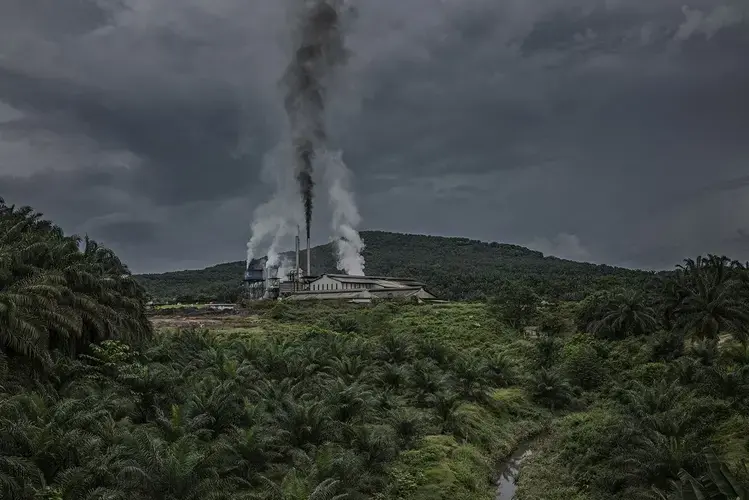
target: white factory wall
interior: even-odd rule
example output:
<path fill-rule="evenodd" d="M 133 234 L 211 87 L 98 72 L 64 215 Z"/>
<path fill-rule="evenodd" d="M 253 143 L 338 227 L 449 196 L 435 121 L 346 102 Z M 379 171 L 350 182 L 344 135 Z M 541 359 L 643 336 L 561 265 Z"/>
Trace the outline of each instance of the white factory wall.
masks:
<path fill-rule="evenodd" d="M 326 275 L 325 275 L 310 283 L 310 291 L 323 291 L 346 290 L 359 290 L 377 288 L 374 282 L 369 282 L 354 283 L 348 282 L 341 282 Z"/>
<path fill-rule="evenodd" d="M 323 276 L 310 283 L 310 291 L 342 290 L 343 288 L 343 284 L 327 276 Z"/>

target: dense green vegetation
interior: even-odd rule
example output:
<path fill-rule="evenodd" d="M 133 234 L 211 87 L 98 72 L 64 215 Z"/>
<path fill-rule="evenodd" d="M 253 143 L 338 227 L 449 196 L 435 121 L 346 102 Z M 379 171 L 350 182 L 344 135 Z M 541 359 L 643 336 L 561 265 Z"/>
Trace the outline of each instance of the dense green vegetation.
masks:
<path fill-rule="evenodd" d="M 156 336 L 144 314 L 145 295 L 113 253 L 91 242 L 70 238 L 30 210 L 0 206 L 0 499 L 354 499 L 493 499 L 492 479 L 502 462 L 522 441 L 533 440 L 534 454 L 520 471 L 518 499 L 558 500 L 747 498 L 749 446 L 749 270 L 739 263 L 713 256 L 688 261 L 671 274 L 591 292 L 581 301 L 546 300 L 520 275 L 492 290 L 490 301 L 426 306 L 392 303 L 371 305 L 262 303 L 240 316 L 200 319 L 199 328 L 185 328 L 186 319 L 172 316 L 153 319 Z"/>
<path fill-rule="evenodd" d="M 458 353 L 442 345 L 393 334 L 366 337 L 351 333 L 344 335 L 311 330 L 309 334 L 288 338 L 228 338 L 191 330 L 160 337 L 146 349 L 138 353 L 117 342 L 105 343 L 81 360 L 58 359 L 54 377 L 43 389 L 12 394 L 0 407 L 0 427 L 7 435 L 4 447 L 12 456 L 6 457 L 4 491 L 11 498 L 31 498 L 40 491 L 52 498 L 163 498 L 167 499 L 240 498 L 341 498 L 491 498 L 490 478 L 492 459 L 508 451 L 524 436 L 539 429 L 542 415 L 518 389 L 495 390 L 508 384 L 509 367 L 502 362 L 488 367 L 474 355 Z"/>
<path fill-rule="evenodd" d="M 151 327 L 145 315 L 145 293 L 113 252 L 100 246 L 92 240 L 64 236 L 60 228 L 43 219 L 30 208 L 9 206 L 0 197 L 0 355 L 0 359 L 22 357 L 43 365 L 49 361 L 49 352 L 56 350 L 73 355 L 91 343 L 109 339 L 117 339 L 135 342 L 151 337 Z"/>
<path fill-rule="evenodd" d="M 746 336 L 749 325 L 749 295 L 747 267 L 724 258 L 712 257 L 687 261 L 677 273 L 646 293 L 619 290 L 593 295 L 576 306 L 576 320 L 592 333 L 542 337 L 538 343 L 560 387 L 565 377 L 586 403 L 578 410 L 556 420 L 551 432 L 539 447 L 538 453 L 522 470 L 520 499 L 646 499 L 722 499 L 749 498 L 749 473 L 745 467 L 749 452 L 749 347 Z M 725 460 L 720 464 L 714 450 Z"/>
<path fill-rule="evenodd" d="M 391 233 L 378 231 L 365 231 L 361 233 L 365 245 L 366 272 L 370 275 L 404 276 L 418 279 L 426 283 L 438 297 L 451 300 L 476 300 L 491 296 L 508 281 L 520 280 L 537 293 L 548 298 L 577 300 L 594 291 L 624 285 L 636 288 L 652 278 L 652 274 L 608 266 L 568 261 L 552 257 L 544 257 L 541 253 L 518 246 L 498 243 L 487 243 L 468 239 Z M 206 269 L 136 276 L 152 297 L 158 300 L 186 302 L 218 300 L 231 302 L 238 298 L 245 262 L 235 262 L 210 267 Z M 336 272 L 333 247 L 329 244 L 312 249 L 312 265 L 315 272 Z"/>

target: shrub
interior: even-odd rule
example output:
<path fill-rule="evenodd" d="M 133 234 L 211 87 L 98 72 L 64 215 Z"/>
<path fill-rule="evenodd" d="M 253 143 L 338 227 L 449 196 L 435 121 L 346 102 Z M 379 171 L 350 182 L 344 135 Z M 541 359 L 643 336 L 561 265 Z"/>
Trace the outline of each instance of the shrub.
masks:
<path fill-rule="evenodd" d="M 488 304 L 490 313 L 499 320 L 508 324 L 514 328 L 521 328 L 528 325 L 530 321 L 536 314 L 536 309 L 541 299 L 528 286 L 515 282 L 507 282 L 496 296 L 490 299 Z"/>
<path fill-rule="evenodd" d="M 651 359 L 654 361 L 671 361 L 682 356 L 685 350 L 684 345 L 685 336 L 683 332 L 677 331 L 666 331 L 655 334 L 650 341 L 650 346 L 652 350 Z"/>
<path fill-rule="evenodd" d="M 557 313 L 545 311 L 540 314 L 538 325 L 538 331 L 543 335 L 557 337 L 571 331 L 572 325 L 570 321 L 566 318 Z"/>
<path fill-rule="evenodd" d="M 667 379 L 669 372 L 669 366 L 665 363 L 646 363 L 637 366 L 629 372 L 630 377 L 635 380 L 648 384 L 652 384 L 652 383 Z"/>
<path fill-rule="evenodd" d="M 331 328 L 342 333 L 359 333 L 361 330 L 361 326 L 359 321 L 357 318 L 349 316 L 340 316 L 338 317 L 334 317 L 331 321 Z"/>
<path fill-rule="evenodd" d="M 604 408 L 596 408 L 586 412 L 572 414 L 561 419 L 555 430 L 555 441 L 563 444 L 556 450 L 561 464 L 576 464 L 571 470 L 575 484 L 581 488 L 590 491 L 590 498 L 613 498 L 609 492 L 616 489 L 626 478 L 626 471 L 615 464 L 621 450 L 621 444 L 627 442 L 630 425 L 626 418 L 617 412 Z"/>
<path fill-rule="evenodd" d="M 268 316 L 272 319 L 282 321 L 288 321 L 292 320 L 296 318 L 296 314 L 292 307 L 286 302 L 281 301 L 277 301 L 267 312 Z"/>
<path fill-rule="evenodd" d="M 486 479 L 489 474 L 489 464 L 475 447 L 457 443 L 453 437 L 445 436 L 426 436 L 417 448 L 402 453 L 389 470 L 389 482 L 384 498 L 391 500 L 489 500 L 492 496 L 486 487 Z"/>
<path fill-rule="evenodd" d="M 561 342 L 552 337 L 541 337 L 536 343 L 536 364 L 541 368 L 550 368 L 555 365 L 560 356 Z"/>
<path fill-rule="evenodd" d="M 562 354 L 562 367 L 563 371 L 573 384 L 587 390 L 595 389 L 604 381 L 606 372 L 604 362 L 595 346 L 597 341 L 588 335 L 582 334 L 576 336 L 569 342 L 564 347 Z"/>

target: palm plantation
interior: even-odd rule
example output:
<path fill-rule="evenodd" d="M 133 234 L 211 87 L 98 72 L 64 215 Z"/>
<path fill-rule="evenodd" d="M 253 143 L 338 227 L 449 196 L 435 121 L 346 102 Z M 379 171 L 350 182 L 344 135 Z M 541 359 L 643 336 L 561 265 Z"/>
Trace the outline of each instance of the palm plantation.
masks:
<path fill-rule="evenodd" d="M 127 269 L 110 250 L 99 247 L 96 242 L 63 236 L 61 229 L 44 220 L 29 207 L 16 208 L 7 206 L 0 201 L 0 314 L 0 345 L 5 346 L 6 355 L 21 355 L 42 363 L 48 362 L 49 352 L 57 349 L 72 355 L 91 343 L 111 339 L 119 339 L 130 342 L 139 342 L 150 337 L 151 327 L 144 313 L 144 292 L 131 277 Z"/>
<path fill-rule="evenodd" d="M 146 295 L 113 252 L 88 239 L 69 237 L 34 211 L 0 204 L 0 499 L 207 499 L 376 500 L 491 499 L 499 463 L 525 440 L 534 439 L 536 452 L 521 472 L 518 498 L 556 500 L 746 498 L 749 475 L 743 464 L 749 457 L 749 358 L 746 345 L 748 283 L 746 266 L 718 257 L 697 258 L 637 289 L 612 288 L 579 302 L 554 301 L 528 293 L 504 293 L 502 301 L 425 306 L 382 304 L 369 307 L 284 305 L 256 309 L 227 326 L 204 330 L 164 327 L 155 336 L 146 313 Z M 539 336 L 527 336 L 517 329 L 526 324 L 542 324 Z"/>

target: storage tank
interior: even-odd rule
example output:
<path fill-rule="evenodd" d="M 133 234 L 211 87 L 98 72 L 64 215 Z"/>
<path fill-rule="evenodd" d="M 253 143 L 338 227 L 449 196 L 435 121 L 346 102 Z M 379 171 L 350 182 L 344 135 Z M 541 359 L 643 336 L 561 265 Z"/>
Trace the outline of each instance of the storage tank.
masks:
<path fill-rule="evenodd" d="M 245 270 L 244 281 L 249 282 L 260 282 L 264 281 L 264 273 L 262 268 L 258 269 L 253 268 Z"/>

